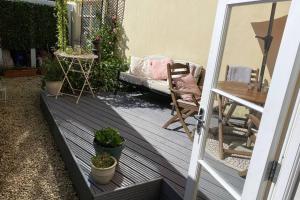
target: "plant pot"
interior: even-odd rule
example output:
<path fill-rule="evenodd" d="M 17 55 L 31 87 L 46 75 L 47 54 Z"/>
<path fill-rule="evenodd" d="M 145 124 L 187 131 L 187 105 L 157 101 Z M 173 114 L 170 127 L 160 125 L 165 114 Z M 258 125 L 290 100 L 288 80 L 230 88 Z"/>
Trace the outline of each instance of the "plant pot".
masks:
<path fill-rule="evenodd" d="M 92 51 L 93 53 L 93 54 L 98 56 L 98 58 L 96 60 L 97 62 L 101 60 L 100 50 L 101 46 L 101 40 L 94 40 L 92 41 L 93 47 Z"/>
<path fill-rule="evenodd" d="M 113 165 L 107 168 L 99 168 L 95 167 L 91 162 L 91 175 L 94 180 L 99 184 L 106 184 L 110 182 L 114 175 L 116 167 L 117 161 L 113 156 L 112 157 L 114 160 L 115 161 Z"/>
<path fill-rule="evenodd" d="M 99 142 L 95 139 L 94 138 L 94 142 L 93 142 L 96 153 L 99 153 L 104 152 L 109 153 L 109 154 L 117 159 L 117 161 L 119 161 L 123 148 L 124 150 L 125 144 L 125 139 L 123 138 L 122 137 L 123 141 L 122 145 L 121 145 L 117 147 L 105 147 L 99 144 Z"/>
<path fill-rule="evenodd" d="M 51 95 L 57 95 L 59 91 L 62 86 L 62 81 L 46 81 L 46 88 L 47 92 Z"/>

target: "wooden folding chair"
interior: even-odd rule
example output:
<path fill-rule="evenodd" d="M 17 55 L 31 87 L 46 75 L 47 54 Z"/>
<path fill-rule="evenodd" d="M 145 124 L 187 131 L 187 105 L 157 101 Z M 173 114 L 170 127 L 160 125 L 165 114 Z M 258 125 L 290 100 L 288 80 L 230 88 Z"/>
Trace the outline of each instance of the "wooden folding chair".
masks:
<path fill-rule="evenodd" d="M 185 122 L 185 119 L 196 114 L 198 114 L 197 113 L 199 109 L 199 99 L 196 99 L 196 98 L 195 94 L 190 91 L 177 90 L 176 88 L 174 79 L 180 76 L 185 76 L 189 74 L 190 72 L 190 68 L 188 62 L 186 65 L 178 63 L 173 63 L 175 64 L 168 64 L 167 68 L 168 74 L 169 89 L 170 89 L 172 101 L 172 105 L 174 106 L 176 113 L 173 117 L 168 120 L 163 126 L 163 128 L 167 128 L 170 125 L 174 123 L 179 121 L 181 124 L 184 130 L 192 141 L 193 135 L 194 134 L 190 131 Z M 201 68 L 199 79 L 197 81 L 198 87 L 200 84 L 200 91 L 202 91 L 202 89 L 204 78 L 204 74 L 205 72 L 203 68 Z M 188 94 L 192 95 L 192 101 L 185 101 L 179 97 L 183 94 Z"/>
<path fill-rule="evenodd" d="M 253 114 L 249 114 L 248 117 L 248 132 L 247 147 L 250 147 L 252 143 L 255 143 L 256 139 L 256 132 L 252 130 L 254 129 L 258 130 L 260 123 L 260 117 L 256 116 Z"/>

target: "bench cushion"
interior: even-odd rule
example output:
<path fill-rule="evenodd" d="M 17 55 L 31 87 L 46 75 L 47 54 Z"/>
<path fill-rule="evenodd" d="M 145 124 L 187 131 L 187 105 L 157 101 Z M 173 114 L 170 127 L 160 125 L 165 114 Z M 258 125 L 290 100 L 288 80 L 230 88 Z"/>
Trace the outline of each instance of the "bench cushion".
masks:
<path fill-rule="evenodd" d="M 165 80 L 157 80 L 149 79 L 144 82 L 144 86 L 150 88 L 151 90 L 155 90 L 166 94 L 170 94 L 169 85 L 168 87 L 168 82 Z"/>
<path fill-rule="evenodd" d="M 127 72 L 121 72 L 119 78 L 120 80 L 133 84 L 141 86 L 143 86 L 145 81 L 147 80 L 147 78 L 141 77 L 136 76 L 131 74 Z"/>

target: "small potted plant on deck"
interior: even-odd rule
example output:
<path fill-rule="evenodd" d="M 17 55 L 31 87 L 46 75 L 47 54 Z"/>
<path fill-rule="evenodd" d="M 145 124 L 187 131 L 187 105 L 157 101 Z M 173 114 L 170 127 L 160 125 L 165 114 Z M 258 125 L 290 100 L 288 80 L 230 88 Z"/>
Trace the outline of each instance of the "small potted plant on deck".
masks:
<path fill-rule="evenodd" d="M 114 175 L 116 167 L 117 161 L 115 158 L 107 153 L 101 153 L 94 156 L 92 157 L 91 162 L 91 175 L 95 181 L 99 184 L 106 184 L 110 182 Z"/>
<path fill-rule="evenodd" d="M 118 160 L 119 160 L 121 153 L 124 148 L 125 144 L 125 142 L 124 138 L 120 135 L 118 130 L 113 128 L 107 127 L 109 128 L 105 128 L 95 131 L 94 144 L 95 149 L 97 153 L 104 152 L 106 152 L 113 156 Z"/>
<path fill-rule="evenodd" d="M 57 94 L 62 86 L 62 80 L 63 74 L 62 70 L 59 65 L 58 61 L 57 61 L 54 59 L 48 59 L 44 61 L 43 67 L 45 71 L 44 81 L 45 81 L 46 88 L 47 92 L 51 95 L 57 95 Z"/>

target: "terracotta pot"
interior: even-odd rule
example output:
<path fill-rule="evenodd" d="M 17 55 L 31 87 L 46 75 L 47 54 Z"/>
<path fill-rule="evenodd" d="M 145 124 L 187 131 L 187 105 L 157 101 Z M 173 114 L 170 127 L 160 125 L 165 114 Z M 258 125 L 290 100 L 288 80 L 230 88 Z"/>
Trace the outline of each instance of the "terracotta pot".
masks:
<path fill-rule="evenodd" d="M 102 184 L 106 184 L 110 182 L 114 175 L 116 167 L 117 161 L 112 155 L 111 158 L 113 158 L 114 162 L 115 163 L 111 166 L 107 168 L 99 168 L 95 167 L 91 162 L 91 174 L 92 178 L 97 182 L 95 183 Z"/>
<path fill-rule="evenodd" d="M 57 95 L 57 94 L 62 86 L 62 81 L 46 81 L 46 88 L 47 92 L 51 95 Z"/>

